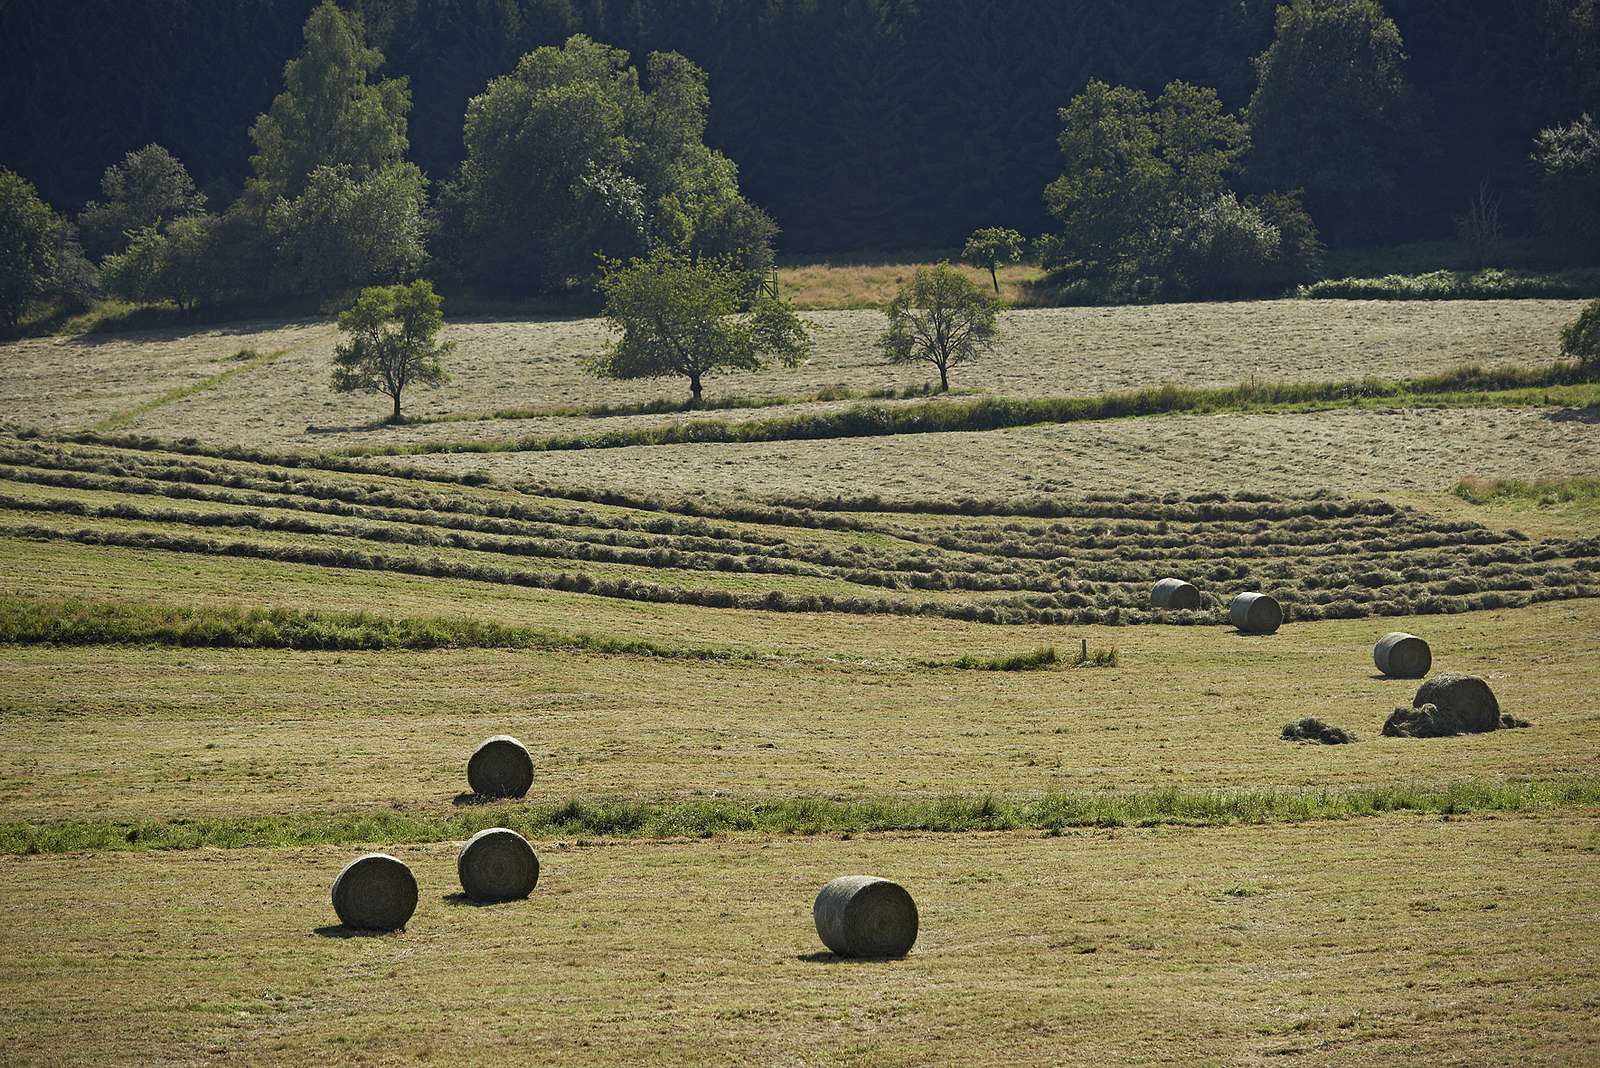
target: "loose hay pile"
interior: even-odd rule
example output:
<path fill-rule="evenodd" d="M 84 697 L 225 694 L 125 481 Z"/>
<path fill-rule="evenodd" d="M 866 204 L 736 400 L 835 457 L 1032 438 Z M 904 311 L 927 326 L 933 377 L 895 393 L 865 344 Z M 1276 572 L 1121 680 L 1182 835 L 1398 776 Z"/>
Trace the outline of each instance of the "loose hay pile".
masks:
<path fill-rule="evenodd" d="M 1343 729 L 1326 723 L 1316 718 L 1309 717 L 1284 725 L 1281 734 L 1281 739 L 1299 742 L 1310 742 L 1333 745 L 1350 743 L 1358 740 L 1354 734 Z"/>

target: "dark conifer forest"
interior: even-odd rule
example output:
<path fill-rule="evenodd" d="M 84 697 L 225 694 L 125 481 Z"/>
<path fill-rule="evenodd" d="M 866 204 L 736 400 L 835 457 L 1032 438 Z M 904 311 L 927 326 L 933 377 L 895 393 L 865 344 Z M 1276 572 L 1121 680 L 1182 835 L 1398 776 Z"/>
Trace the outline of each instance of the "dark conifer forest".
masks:
<path fill-rule="evenodd" d="M 348 0 L 385 56 L 384 76 L 410 78 L 410 159 L 435 181 L 449 177 L 462 159 L 465 103 L 530 50 L 582 33 L 628 51 L 641 67 L 650 51 L 678 51 L 708 72 L 711 103 L 707 142 L 737 163 L 744 193 L 777 220 L 784 251 L 952 247 L 979 226 L 1000 225 L 1035 234 L 1050 225 L 1041 191 L 1060 171 L 1058 113 L 1092 78 L 1157 94 L 1173 79 L 1214 88 L 1229 111 L 1244 110 L 1257 83 L 1254 62 L 1274 39 L 1274 0 L 661 0 Z M 312 0 L 0 0 L 0 163 L 29 179 L 52 206 L 74 212 L 95 196 L 104 169 L 144 144 L 160 143 L 182 160 L 215 207 L 227 204 L 249 175 L 249 126 L 279 92 L 284 63 L 296 54 Z M 1376 239 L 1390 242 L 1451 234 L 1452 220 L 1486 178 L 1500 194 L 1509 231 L 1533 227 L 1532 143 L 1539 130 L 1600 111 L 1600 8 L 1591 0 L 1385 0 L 1403 39 L 1415 136 Z"/>

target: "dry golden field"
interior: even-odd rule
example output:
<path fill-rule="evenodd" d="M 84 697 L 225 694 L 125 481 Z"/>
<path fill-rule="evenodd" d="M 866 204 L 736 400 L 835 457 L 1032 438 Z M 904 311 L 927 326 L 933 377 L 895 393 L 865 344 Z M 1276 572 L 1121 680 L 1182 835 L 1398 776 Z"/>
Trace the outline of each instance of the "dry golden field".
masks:
<path fill-rule="evenodd" d="M 1102 419 L 961 433 L 347 459 L 341 448 L 664 426 L 686 416 L 559 414 L 376 427 L 383 400 L 332 394 L 329 323 L 299 322 L 0 345 L 0 768 L 0 1064 L 11 1065 L 734 1065 L 1171 1065 L 1586 1064 L 1599 1062 L 1596 887 L 1600 885 L 1600 508 L 1516 493 L 1479 505 L 1448 493 L 1458 479 L 1600 475 L 1600 411 L 1533 398 Z M 1086 395 L 1150 386 L 1407 377 L 1477 364 L 1547 365 L 1571 302 L 1281 302 L 1008 312 L 1001 353 L 954 376 L 955 387 L 1002 397 Z M 409 414 L 436 417 L 674 398 L 678 383 L 596 383 L 581 368 L 605 339 L 594 320 L 452 322 L 451 385 L 406 397 Z M 905 388 L 926 376 L 875 362 L 875 311 L 812 312 L 820 351 L 807 367 L 713 380 L 707 396 L 785 396 L 796 403 L 709 413 L 726 422 L 840 408 L 817 390 Z M 1371 644 L 1393 628 L 1427 637 L 1436 669 L 1480 674 L 1528 728 L 1428 740 L 1382 737 L 1382 720 L 1418 686 L 1376 674 Z M 809 908 L 824 881 L 859 871 L 901 880 L 918 900 L 922 934 L 905 959 L 852 963 L 822 951 Z M 419 876 L 420 906 L 405 931 L 369 938 L 336 926 L 328 886 L 346 860 L 372 847 L 397 853 Z M 529 901 L 473 908 L 456 893 L 457 842 L 495 823 L 527 831 L 544 867 Z M 471 804 L 463 765 L 480 738 L 508 731 L 528 743 L 538 774 L 526 800 Z M 1233 592 L 1275 591 L 1292 617 L 1274 636 L 1243 636 L 1223 622 Z M 793 279 L 814 304 L 886 284 L 868 264 L 852 275 Z M 1202 608 L 1158 615 L 1147 591 L 1165 573 L 1196 580 Z M 1290 744 L 1280 728 L 1310 715 L 1356 732 L 1349 746 Z"/>
<path fill-rule="evenodd" d="M 1255 381 L 1316 381 L 1426 374 L 1469 364 L 1542 364 L 1555 357 L 1559 328 L 1577 312 L 1578 301 L 1363 302 L 1359 301 L 1272 301 L 1139 307 L 1022 310 L 1006 313 L 994 357 L 954 372 L 953 387 L 1012 396 L 1082 395 L 1164 384 L 1225 386 Z M 37 339 L 0 346 L 0 408 L 15 425 L 82 430 L 228 370 L 240 348 L 284 355 L 189 396 L 179 397 L 126 420 L 125 429 L 167 437 L 193 436 L 208 441 L 325 449 L 432 439 L 515 436 L 591 427 L 595 420 L 500 420 L 361 430 L 387 414 L 385 398 L 340 396 L 331 391 L 331 353 L 339 335 L 329 324 L 256 329 L 249 326 L 198 334 Z M 581 361 L 602 349 L 607 335 L 599 320 L 452 322 L 445 335 L 458 346 L 448 363 L 453 380 L 443 388 L 408 393 L 404 410 L 411 416 L 467 416 L 503 410 L 683 398 L 688 392 L 679 381 L 601 382 L 586 374 Z M 864 391 L 925 383 L 924 368 L 884 366 L 871 347 L 884 322 L 878 311 L 810 312 L 817 352 L 803 367 L 710 378 L 708 401 L 724 396 L 802 395 L 837 384 Z M 605 428 L 630 422 L 606 419 Z"/>
<path fill-rule="evenodd" d="M 1598 928 L 1591 921 L 1597 826 L 1593 816 L 1438 820 L 1402 816 L 1332 824 L 985 835 L 871 835 L 854 838 L 679 840 L 653 844 L 541 841 L 541 883 L 530 901 L 474 909 L 450 900 L 455 849 L 447 843 L 399 848 L 424 886 L 415 920 L 402 935 L 334 938 L 324 884 L 349 851 L 321 848 L 0 858 L 8 906 L 0 971 L 0 1059 L 11 1065 L 409 1064 L 900 1065 L 1589 1064 L 1600 1054 L 1593 1023 Z M 833 874 L 860 869 L 890 873 L 916 889 L 923 922 L 917 946 L 905 960 L 849 964 L 819 953 L 808 910 L 814 889 Z"/>

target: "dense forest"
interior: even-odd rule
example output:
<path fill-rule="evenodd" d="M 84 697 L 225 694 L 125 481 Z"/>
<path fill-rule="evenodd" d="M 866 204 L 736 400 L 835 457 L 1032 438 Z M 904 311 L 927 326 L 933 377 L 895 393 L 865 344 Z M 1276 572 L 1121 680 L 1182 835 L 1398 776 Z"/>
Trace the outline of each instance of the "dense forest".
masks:
<path fill-rule="evenodd" d="M 1174 78 L 1214 88 L 1229 111 L 1244 109 L 1256 85 L 1255 61 L 1274 39 L 1274 0 L 731 0 L 342 0 L 364 18 L 388 76 L 410 78 L 409 159 L 438 182 L 462 161 L 465 104 L 531 50 L 581 33 L 626 50 L 642 69 L 650 51 L 678 51 L 707 72 L 711 99 L 706 143 L 737 163 L 742 191 L 778 222 L 784 252 L 953 247 L 978 226 L 1003 225 L 1033 234 L 1051 226 L 1041 192 L 1061 171 L 1059 111 L 1094 78 L 1157 95 Z M 311 0 L 0 0 L 0 164 L 30 180 L 53 206 L 74 213 L 96 196 L 104 169 L 141 145 L 160 143 L 181 159 L 215 208 L 236 197 L 250 171 L 248 129 L 281 89 L 284 63 L 298 51 Z M 1484 179 L 1497 190 L 1508 230 L 1531 229 L 1534 174 L 1528 160 L 1537 131 L 1600 110 L 1600 4 L 1587 0 L 1385 0 L 1403 41 L 1415 132 L 1376 241 L 1444 235 Z"/>

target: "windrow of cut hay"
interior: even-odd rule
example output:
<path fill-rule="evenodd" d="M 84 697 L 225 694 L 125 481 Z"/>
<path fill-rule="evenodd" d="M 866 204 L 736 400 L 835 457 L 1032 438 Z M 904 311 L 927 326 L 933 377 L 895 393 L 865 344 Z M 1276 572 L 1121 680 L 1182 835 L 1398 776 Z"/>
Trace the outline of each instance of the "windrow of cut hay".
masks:
<path fill-rule="evenodd" d="M 1152 618 L 1148 589 L 1158 579 L 1179 573 L 1208 591 L 1199 608 L 1162 614 L 1176 623 L 1215 620 L 1233 592 L 1268 590 L 1296 619 L 1461 611 L 1595 593 L 1595 545 L 1584 542 L 1540 541 L 1374 502 L 1238 494 L 1054 501 L 1055 514 L 1086 513 L 1070 520 L 1013 517 L 1004 522 L 913 522 L 899 512 L 861 521 L 858 530 L 824 540 L 791 537 L 790 527 L 558 506 L 514 495 L 416 488 L 397 480 L 313 478 L 279 470 L 108 449 L 16 441 L 0 451 L 0 480 L 30 493 L 0 493 L 0 508 L 9 513 L 81 518 L 94 524 L 71 532 L 56 524 L 33 531 L 36 536 L 480 580 L 652 601 L 779 610 L 943 615 L 989 622 L 1139 622 Z M 239 531 L 259 538 L 222 544 L 182 535 L 170 527 Z M 563 570 L 523 571 L 502 566 L 505 559 L 556 561 Z M 427 550 L 427 558 L 368 552 L 362 542 Z M 748 575 L 776 587 L 760 591 L 729 588 L 726 575 Z M 152 497 L 196 502 L 195 508 L 153 506 Z"/>

